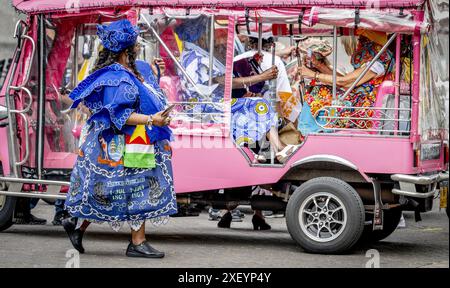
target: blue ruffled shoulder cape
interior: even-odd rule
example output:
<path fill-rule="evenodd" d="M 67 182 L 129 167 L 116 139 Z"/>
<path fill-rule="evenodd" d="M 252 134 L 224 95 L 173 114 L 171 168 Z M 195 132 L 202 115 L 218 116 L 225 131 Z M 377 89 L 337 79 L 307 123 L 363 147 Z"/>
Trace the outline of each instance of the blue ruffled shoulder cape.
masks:
<path fill-rule="evenodd" d="M 151 70 L 150 65 L 142 61 L 138 61 L 138 70 L 142 69 L 142 73 L 148 87 L 141 82 L 129 71 L 121 65 L 116 63 L 98 70 L 91 74 L 76 87 L 69 96 L 74 101 L 71 108 L 76 108 L 82 101 L 85 106 L 91 110 L 92 114 L 87 123 L 94 121 L 103 126 L 103 136 L 107 142 L 119 131 L 129 135 L 133 133 L 135 126 L 125 125 L 126 121 L 133 112 L 149 115 L 163 110 L 166 104 L 162 93 Z M 162 140 L 172 140 L 172 133 L 169 127 L 159 127 L 153 126 L 151 130 L 147 128 L 147 132 L 152 143 Z"/>

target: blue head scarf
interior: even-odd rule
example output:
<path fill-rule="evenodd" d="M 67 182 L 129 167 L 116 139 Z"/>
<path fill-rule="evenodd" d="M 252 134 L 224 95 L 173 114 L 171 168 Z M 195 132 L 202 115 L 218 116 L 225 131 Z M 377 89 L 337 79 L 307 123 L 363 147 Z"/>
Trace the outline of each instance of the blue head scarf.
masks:
<path fill-rule="evenodd" d="M 201 15 L 203 16 L 201 16 L 197 18 L 184 20 L 182 24 L 178 25 L 175 29 L 175 31 L 180 39 L 180 40 L 190 42 L 194 42 L 198 40 L 205 32 L 207 27 L 208 19 L 208 17 Z"/>
<path fill-rule="evenodd" d="M 97 34 L 101 41 L 103 46 L 107 49 L 111 51 L 116 53 L 121 51 L 135 44 L 139 33 L 139 29 L 135 26 L 134 27 L 128 19 L 124 19 L 113 22 L 109 26 L 103 25 L 97 25 Z"/>

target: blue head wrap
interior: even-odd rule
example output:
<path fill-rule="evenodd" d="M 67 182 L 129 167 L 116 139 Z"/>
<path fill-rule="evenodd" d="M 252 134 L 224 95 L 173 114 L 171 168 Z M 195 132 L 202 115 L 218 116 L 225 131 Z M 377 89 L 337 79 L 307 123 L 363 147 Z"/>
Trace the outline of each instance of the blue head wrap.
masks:
<path fill-rule="evenodd" d="M 137 37 L 139 33 L 139 29 L 135 26 L 133 26 L 129 20 L 124 19 L 113 22 L 108 26 L 104 25 L 97 25 L 97 33 L 104 47 L 109 50 L 117 53 L 135 44 Z"/>
<path fill-rule="evenodd" d="M 182 24 L 178 25 L 175 29 L 175 31 L 180 39 L 180 40 L 190 42 L 194 42 L 198 40 L 205 32 L 207 27 L 208 21 L 208 17 L 204 16 L 200 16 L 200 17 L 193 19 L 189 19 L 185 20 Z"/>

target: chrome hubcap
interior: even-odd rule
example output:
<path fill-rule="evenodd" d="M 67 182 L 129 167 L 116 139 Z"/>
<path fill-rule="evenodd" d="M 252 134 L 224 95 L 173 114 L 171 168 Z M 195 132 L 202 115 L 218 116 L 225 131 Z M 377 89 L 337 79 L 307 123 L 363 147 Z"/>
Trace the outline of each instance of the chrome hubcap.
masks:
<path fill-rule="evenodd" d="M 310 195 L 302 204 L 299 211 L 299 220 L 302 231 L 311 239 L 318 242 L 328 242 L 333 240 L 340 236 L 345 229 L 347 222 L 347 210 L 341 200 L 334 195 L 326 192 L 320 192 Z"/>

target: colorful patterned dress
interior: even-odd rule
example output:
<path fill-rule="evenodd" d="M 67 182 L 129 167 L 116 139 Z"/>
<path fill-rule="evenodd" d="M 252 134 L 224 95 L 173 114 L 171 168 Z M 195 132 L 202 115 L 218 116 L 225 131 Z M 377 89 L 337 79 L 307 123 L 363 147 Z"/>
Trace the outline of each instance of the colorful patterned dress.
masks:
<path fill-rule="evenodd" d="M 316 85 L 313 80 L 311 84 L 308 88 L 304 96 L 304 105 L 299 120 L 299 128 L 303 135 L 316 132 L 325 131 L 332 131 L 333 128 L 351 128 L 368 129 L 372 128 L 372 121 L 355 119 L 352 120 L 340 119 L 326 123 L 320 117 L 325 115 L 324 110 L 318 111 L 324 107 L 332 105 L 332 87 L 327 85 Z M 394 64 L 392 53 L 387 49 L 376 61 L 383 65 L 386 72 L 384 75 L 380 75 L 374 79 L 355 88 L 343 99 L 346 89 L 340 88 L 337 89 L 337 94 L 339 101 L 337 106 L 345 106 L 351 108 L 341 108 L 337 109 L 337 114 L 340 118 L 345 117 L 352 117 L 359 118 L 370 117 L 374 112 L 369 109 L 355 109 L 350 107 L 372 107 L 376 100 L 378 86 L 386 79 L 390 79 Z M 381 49 L 383 47 L 365 37 L 360 36 L 357 47 L 351 58 L 351 63 L 355 70 L 368 64 Z M 317 125 L 316 121 L 322 125 Z"/>
<path fill-rule="evenodd" d="M 80 142 L 79 154 L 71 176 L 71 184 L 65 206 L 68 212 L 73 216 L 93 222 L 108 222 L 114 230 L 118 230 L 127 221 L 134 230 L 138 230 L 147 218 L 156 224 L 165 222 L 168 216 L 177 212 L 176 198 L 173 186 L 173 179 L 171 163 L 171 149 L 169 143 L 172 137 L 170 129 L 166 127 L 154 127 L 150 130 L 146 127 L 146 135 L 155 148 L 156 168 L 134 168 L 124 167 L 123 162 L 125 135 L 132 135 L 136 127 L 125 124 L 129 116 L 134 112 L 146 114 L 153 114 L 164 109 L 164 97 L 148 64 L 142 62 L 137 65 L 145 80 L 145 86 L 134 75 L 121 65 L 116 63 L 95 72 L 82 81 L 70 95 L 74 102 L 72 107 L 76 107 L 81 102 L 91 110 L 92 115 L 83 129 L 84 133 Z"/>

